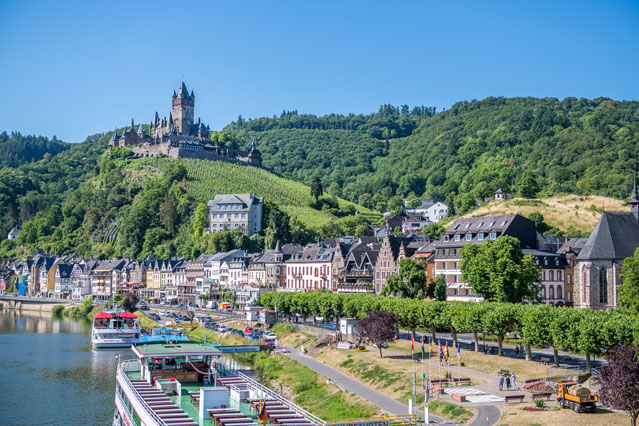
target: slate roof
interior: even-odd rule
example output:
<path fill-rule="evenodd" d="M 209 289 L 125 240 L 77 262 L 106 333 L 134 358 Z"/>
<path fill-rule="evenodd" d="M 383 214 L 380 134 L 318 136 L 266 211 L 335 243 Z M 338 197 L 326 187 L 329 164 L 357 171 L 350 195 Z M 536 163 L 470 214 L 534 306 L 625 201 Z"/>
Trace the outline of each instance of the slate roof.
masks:
<path fill-rule="evenodd" d="M 604 212 L 600 219 L 577 258 L 580 260 L 592 260 L 615 259 L 620 260 L 628 257 L 632 257 L 636 248 L 639 247 L 639 221 L 634 213 L 610 212 Z"/>
<path fill-rule="evenodd" d="M 58 264 L 58 268 L 59 274 L 61 278 L 69 278 L 71 275 L 72 270 L 74 265 L 70 264 Z"/>
<path fill-rule="evenodd" d="M 468 243 L 480 243 L 487 240 L 492 232 L 497 233 L 496 237 L 507 235 L 519 238 L 522 248 L 532 248 L 536 247 L 537 234 L 534 222 L 531 220 L 517 214 L 508 214 L 506 215 L 494 215 L 464 218 L 455 220 L 442 237 L 441 241 L 437 242 L 437 247 L 461 247 Z M 484 235 L 481 241 L 478 236 L 479 232 Z M 466 239 L 467 234 L 471 234 L 471 240 Z M 460 235 L 460 239 L 455 241 L 455 235 Z"/>
<path fill-rule="evenodd" d="M 254 204 L 258 204 L 262 203 L 262 198 L 254 196 L 251 192 L 247 194 L 216 194 L 213 200 L 208 201 L 207 206 L 210 207 L 216 208 L 218 204 L 235 204 L 239 203 L 243 204 L 243 209 L 247 209 Z M 232 213 L 238 210 L 230 210 L 228 212 Z"/>

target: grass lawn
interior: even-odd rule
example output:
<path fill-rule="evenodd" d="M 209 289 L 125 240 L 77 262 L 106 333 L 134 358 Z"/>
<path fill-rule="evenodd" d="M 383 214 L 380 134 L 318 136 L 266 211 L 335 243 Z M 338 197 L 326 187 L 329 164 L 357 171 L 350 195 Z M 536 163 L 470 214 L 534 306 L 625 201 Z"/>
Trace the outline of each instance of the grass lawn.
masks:
<path fill-rule="evenodd" d="M 497 425 L 502 426 L 513 426 L 536 425 L 541 426 L 568 425 L 589 426 L 612 425 L 625 425 L 629 424 L 629 416 L 600 408 L 594 413 L 582 413 L 578 414 L 571 410 L 567 409 L 561 409 L 557 411 L 522 411 L 521 407 L 534 405 L 530 403 L 524 403 L 522 404 L 506 404 L 500 406 L 502 414 L 501 418 Z M 556 401 L 546 402 L 546 406 L 556 407 L 560 406 Z"/>
<path fill-rule="evenodd" d="M 462 350 L 461 355 L 462 361 L 467 368 L 477 371 L 492 375 L 497 375 L 498 370 L 505 369 L 516 373 L 520 383 L 528 379 L 539 378 L 545 378 L 547 374 L 550 376 L 560 375 L 565 373 L 565 369 L 542 364 L 534 361 L 527 361 L 523 358 L 519 359 L 494 355 L 486 355 L 481 352 Z M 410 341 L 406 340 L 399 340 L 389 346 L 389 350 L 410 354 Z M 455 350 L 449 347 L 449 354 L 451 358 L 452 365 L 456 365 L 457 360 Z M 416 345 L 415 357 L 421 357 L 421 347 Z M 438 349 L 433 344 L 433 348 L 437 356 Z M 429 351 L 427 345 L 425 350 Z"/>
<path fill-rule="evenodd" d="M 433 414 L 433 415 L 446 418 L 462 424 L 467 424 L 474 415 L 472 409 L 468 409 L 448 402 L 435 400 L 429 403 L 429 414 Z"/>

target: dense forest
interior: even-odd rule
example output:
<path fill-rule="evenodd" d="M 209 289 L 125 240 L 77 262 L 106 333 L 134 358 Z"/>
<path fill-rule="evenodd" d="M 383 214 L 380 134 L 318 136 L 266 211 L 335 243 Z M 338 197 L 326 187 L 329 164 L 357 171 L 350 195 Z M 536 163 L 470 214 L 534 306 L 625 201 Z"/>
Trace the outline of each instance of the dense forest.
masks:
<path fill-rule="evenodd" d="M 639 156 L 639 101 L 617 101 L 606 98 L 588 99 L 567 98 L 561 101 L 554 98 L 488 98 L 480 101 L 460 102 L 448 110 L 435 114 L 433 108 L 417 108 L 415 114 L 407 107 L 382 106 L 376 114 L 341 116 L 330 115 L 319 117 L 287 112 L 278 117 L 234 121 L 225 130 L 256 142 L 262 151 L 265 166 L 308 183 L 317 172 L 330 193 L 372 208 L 393 196 L 435 198 L 466 212 L 474 208 L 476 199 L 488 198 L 498 187 L 511 194 L 521 192 L 522 180 L 529 180 L 526 195 L 549 195 L 561 193 L 596 194 L 625 198 L 631 186 L 632 171 Z"/>
<path fill-rule="evenodd" d="M 53 156 L 69 148 L 71 145 L 57 140 L 55 136 L 51 139 L 41 136 L 23 135 L 17 132 L 13 132 L 9 134 L 5 131 L 0 134 L 0 168 L 5 167 L 15 167 L 25 163 L 40 160 L 47 154 Z"/>

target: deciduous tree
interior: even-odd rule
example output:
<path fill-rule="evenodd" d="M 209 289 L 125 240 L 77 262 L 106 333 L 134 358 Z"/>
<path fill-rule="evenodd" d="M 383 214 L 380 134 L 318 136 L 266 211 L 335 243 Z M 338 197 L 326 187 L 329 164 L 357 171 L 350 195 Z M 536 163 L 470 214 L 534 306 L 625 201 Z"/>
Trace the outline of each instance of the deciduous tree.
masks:
<path fill-rule="evenodd" d="M 359 320 L 358 326 L 359 332 L 361 337 L 369 341 L 377 346 L 380 354 L 380 358 L 383 357 L 382 349 L 382 345 L 395 340 L 397 316 L 389 311 L 379 310 L 369 312 L 367 317 L 360 321 Z"/>
<path fill-rule="evenodd" d="M 630 422 L 632 426 L 636 426 L 639 413 L 639 346 L 617 346 L 611 350 L 607 358 L 608 364 L 599 369 L 596 379 L 600 385 L 599 394 L 600 399 L 603 404 L 614 409 L 625 411 L 630 417 Z"/>
<path fill-rule="evenodd" d="M 622 306 L 626 306 L 631 310 L 637 314 L 639 314 L 639 248 L 637 248 L 633 257 L 625 258 L 621 276 L 623 281 L 619 289 L 618 303 Z"/>
<path fill-rule="evenodd" d="M 423 299 L 426 294 L 426 277 L 424 267 L 422 263 L 410 258 L 406 258 L 400 261 L 400 267 L 398 273 L 387 278 L 387 283 L 382 292 L 385 295 L 395 295 L 404 298 L 418 298 Z"/>

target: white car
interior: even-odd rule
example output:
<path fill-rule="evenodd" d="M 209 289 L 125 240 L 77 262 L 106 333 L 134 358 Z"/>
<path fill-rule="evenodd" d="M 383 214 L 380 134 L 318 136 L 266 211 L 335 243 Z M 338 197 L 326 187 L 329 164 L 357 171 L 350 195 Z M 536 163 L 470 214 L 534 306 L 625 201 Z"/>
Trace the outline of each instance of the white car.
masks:
<path fill-rule="evenodd" d="M 226 327 L 222 325 L 220 326 L 219 327 L 217 331 L 220 333 L 224 333 L 229 331 L 228 330 L 227 327 Z"/>
<path fill-rule="evenodd" d="M 277 337 L 275 333 L 270 332 L 266 332 L 265 334 L 264 332 L 264 338 L 272 339 L 276 339 Z"/>

